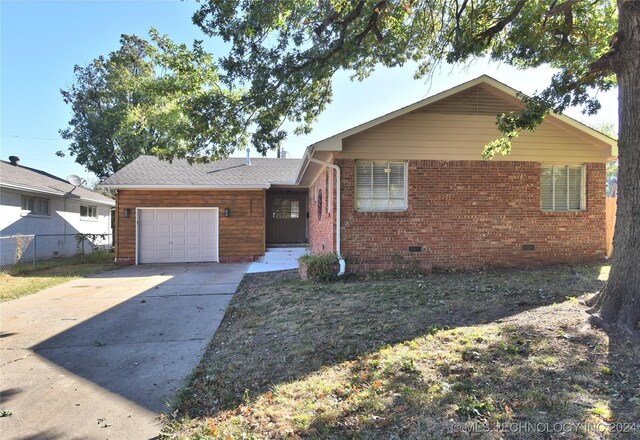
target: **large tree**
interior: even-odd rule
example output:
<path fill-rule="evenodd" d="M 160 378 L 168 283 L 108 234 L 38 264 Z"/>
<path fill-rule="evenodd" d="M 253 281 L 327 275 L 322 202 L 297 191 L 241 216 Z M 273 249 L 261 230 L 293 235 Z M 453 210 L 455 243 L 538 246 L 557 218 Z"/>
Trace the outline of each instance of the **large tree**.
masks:
<path fill-rule="evenodd" d="M 244 142 L 243 113 L 235 111 L 241 95 L 220 88 L 216 67 L 211 55 L 204 51 L 200 42 L 196 41 L 192 48 L 177 44 L 151 29 L 149 42 L 136 36 L 122 35 L 120 48 L 106 56 L 100 56 L 85 67 L 75 66 L 75 83 L 67 90 L 61 90 L 64 101 L 72 107 L 72 117 L 67 128 L 59 131 L 63 138 L 71 141 L 69 152 L 81 164 L 100 178 L 109 176 L 142 154 L 151 154 L 168 159 L 178 157 L 203 161 L 227 156 L 240 143 Z"/>
<path fill-rule="evenodd" d="M 298 123 L 298 132 L 308 132 L 313 122 L 332 99 L 331 78 L 340 69 L 352 71 L 356 79 L 364 79 L 379 65 L 391 67 L 414 61 L 418 63 L 417 76 L 429 75 L 440 62 L 460 63 L 482 56 L 523 69 L 545 65 L 557 69 L 548 87 L 532 97 L 522 97 L 527 107 L 522 112 L 497 115 L 497 124 L 503 136 L 486 146 L 482 157 L 489 159 L 496 153 L 509 153 L 512 140 L 521 130 L 534 130 L 550 111 L 561 112 L 570 106 L 582 106 L 589 115 L 598 111 L 599 104 L 593 92 L 619 86 L 619 198 L 612 271 L 605 289 L 590 301 L 591 323 L 629 334 L 637 334 L 640 318 L 640 123 L 637 116 L 640 112 L 640 0 L 527 0 L 209 0 L 203 2 L 193 21 L 212 37 L 220 37 L 230 45 L 230 53 L 220 61 L 225 74 L 221 79 L 230 89 L 246 87 L 244 102 L 253 102 L 252 120 L 255 124 L 252 140 L 263 152 L 287 136 L 281 125 L 286 118 Z"/>

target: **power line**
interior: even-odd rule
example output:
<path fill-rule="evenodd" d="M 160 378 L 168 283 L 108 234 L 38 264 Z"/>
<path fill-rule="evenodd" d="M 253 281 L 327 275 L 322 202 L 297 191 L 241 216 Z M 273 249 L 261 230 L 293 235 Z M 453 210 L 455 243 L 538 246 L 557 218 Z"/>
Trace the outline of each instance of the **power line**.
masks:
<path fill-rule="evenodd" d="M 58 141 L 65 141 L 64 139 L 60 138 L 47 138 L 43 137 L 27 136 L 7 135 L 1 135 L 2 138 L 11 138 L 20 139 L 37 140 Z"/>

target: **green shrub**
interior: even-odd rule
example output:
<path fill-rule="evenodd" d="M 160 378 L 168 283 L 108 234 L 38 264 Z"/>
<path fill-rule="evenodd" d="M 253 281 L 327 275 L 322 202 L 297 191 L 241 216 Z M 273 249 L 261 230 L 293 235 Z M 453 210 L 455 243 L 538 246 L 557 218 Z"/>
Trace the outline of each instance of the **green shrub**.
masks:
<path fill-rule="evenodd" d="M 314 255 L 306 254 L 299 258 L 299 262 L 302 274 L 306 269 L 306 278 L 317 283 L 324 283 L 334 281 L 337 279 L 337 272 L 338 258 L 336 254 L 328 253 Z"/>

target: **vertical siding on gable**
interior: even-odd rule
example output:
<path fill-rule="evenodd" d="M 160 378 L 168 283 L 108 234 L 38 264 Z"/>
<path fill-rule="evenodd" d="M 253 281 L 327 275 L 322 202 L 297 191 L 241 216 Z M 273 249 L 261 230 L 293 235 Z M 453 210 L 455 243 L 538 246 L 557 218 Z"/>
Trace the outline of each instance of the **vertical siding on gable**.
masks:
<path fill-rule="evenodd" d="M 483 149 L 486 144 L 500 137 L 496 124 L 496 116 L 500 113 L 520 110 L 522 106 L 520 101 L 484 84 L 481 84 L 348 137 L 342 141 L 342 151 L 334 157 L 342 159 L 367 159 L 466 160 L 480 160 Z M 606 162 L 610 149 L 609 145 L 584 134 L 550 115 L 534 132 L 523 132 L 513 140 L 511 154 L 507 156 L 497 155 L 493 161 L 524 161 L 570 163 Z"/>
<path fill-rule="evenodd" d="M 460 114 L 487 115 L 495 117 L 498 113 L 505 112 L 514 112 L 519 111 L 524 107 L 518 100 L 510 96 L 500 96 L 495 92 L 489 91 L 488 85 L 480 84 L 417 110 L 417 112 L 421 112 L 451 114 Z"/>
<path fill-rule="evenodd" d="M 343 150 L 335 156 L 341 159 L 391 159 L 446 160 L 480 160 L 484 145 L 501 136 L 495 125 L 495 116 L 484 115 L 450 114 L 423 112 L 413 112 L 364 131 L 343 140 Z M 493 161 L 523 161 L 573 163 L 606 162 L 605 144 L 599 145 L 588 143 L 585 139 L 570 131 L 564 129 L 547 119 L 535 132 L 525 132 L 512 141 L 512 153 L 506 156 L 496 155 Z"/>

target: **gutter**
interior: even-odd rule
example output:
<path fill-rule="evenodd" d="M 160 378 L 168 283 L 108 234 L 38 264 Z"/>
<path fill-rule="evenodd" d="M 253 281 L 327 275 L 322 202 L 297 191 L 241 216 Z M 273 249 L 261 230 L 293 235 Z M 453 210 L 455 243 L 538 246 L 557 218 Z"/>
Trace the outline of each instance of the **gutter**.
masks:
<path fill-rule="evenodd" d="M 62 197 L 67 193 L 57 190 L 47 190 L 40 188 L 32 187 L 25 185 L 18 184 L 14 184 L 7 182 L 2 182 L 0 185 L 1 187 L 5 187 L 9 189 L 15 189 L 20 190 L 37 193 L 45 194 L 54 195 Z"/>
<path fill-rule="evenodd" d="M 341 232 L 340 234 L 341 226 L 341 195 L 340 191 L 341 185 L 340 168 L 336 165 L 313 158 L 310 153 L 309 149 L 305 150 L 306 157 L 309 162 L 313 162 L 332 169 L 336 170 L 336 248 L 336 252 L 339 264 L 339 269 L 338 276 L 343 276 L 345 272 L 345 261 L 341 254 Z"/>
<path fill-rule="evenodd" d="M 241 189 L 245 190 L 266 189 L 270 189 L 270 184 L 248 184 L 226 185 L 209 185 L 187 184 L 174 185 L 168 184 L 163 185 L 143 184 L 115 184 L 103 183 L 98 186 L 105 188 L 114 189 L 120 189 L 141 190 L 139 189 L 150 190 L 179 189 L 182 190 L 206 190 L 210 189 L 225 190 L 234 190 Z"/>
<path fill-rule="evenodd" d="M 0 186 L 8 189 L 15 190 L 24 191 L 39 194 L 45 194 L 59 197 L 67 199 L 72 199 L 68 196 L 74 191 L 65 192 L 58 190 L 53 189 L 51 190 L 47 190 L 40 188 L 33 187 L 25 185 L 9 183 L 10 182 L 0 182 Z M 85 201 L 112 207 L 115 206 L 115 201 L 98 200 L 80 196 L 76 195 L 78 201 Z"/>

